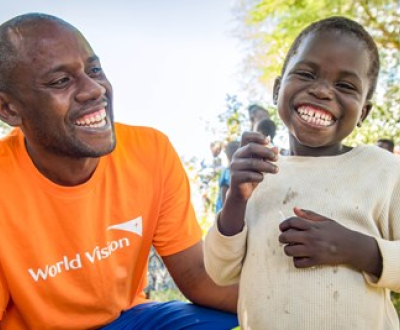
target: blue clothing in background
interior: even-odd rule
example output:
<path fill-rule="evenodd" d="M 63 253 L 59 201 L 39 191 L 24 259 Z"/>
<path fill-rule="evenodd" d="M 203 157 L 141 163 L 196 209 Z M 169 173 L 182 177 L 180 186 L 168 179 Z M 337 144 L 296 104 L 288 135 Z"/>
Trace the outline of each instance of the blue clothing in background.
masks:
<path fill-rule="evenodd" d="M 228 168 L 224 168 L 221 173 L 221 175 L 219 181 L 219 188 L 218 197 L 216 203 L 216 213 L 219 212 L 222 207 L 222 189 L 221 189 L 223 186 L 228 187 L 230 186 L 230 169 Z"/>

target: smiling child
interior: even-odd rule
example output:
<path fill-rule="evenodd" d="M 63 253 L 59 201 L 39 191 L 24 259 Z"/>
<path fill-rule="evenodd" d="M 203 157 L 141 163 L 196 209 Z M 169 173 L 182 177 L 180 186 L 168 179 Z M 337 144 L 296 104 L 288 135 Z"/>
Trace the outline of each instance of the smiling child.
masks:
<path fill-rule="evenodd" d="M 379 71 L 379 55 L 373 39 L 358 23 L 343 17 L 331 17 L 312 24 L 302 31 L 292 45 L 286 57 L 281 74 L 275 81 L 274 98 L 279 115 L 289 131 L 290 155 L 278 158 L 277 148 L 268 147 L 268 139 L 256 132 L 248 132 L 243 135 L 241 148 L 234 154 L 231 166 L 231 186 L 216 225 L 211 228 L 206 239 L 206 269 L 217 284 L 240 283 L 239 310 L 241 329 L 273 330 L 292 329 L 305 330 L 336 329 L 340 330 L 369 329 L 380 330 L 399 329 L 399 321 L 390 298 L 390 291 L 400 292 L 400 165 L 396 157 L 374 146 L 349 147 L 341 143 L 369 114 Z"/>

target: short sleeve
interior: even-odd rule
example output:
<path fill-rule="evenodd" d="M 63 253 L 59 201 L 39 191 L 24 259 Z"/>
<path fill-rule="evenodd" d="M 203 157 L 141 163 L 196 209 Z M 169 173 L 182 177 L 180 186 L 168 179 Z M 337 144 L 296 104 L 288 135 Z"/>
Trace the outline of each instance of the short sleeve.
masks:
<path fill-rule="evenodd" d="M 0 268 L 0 322 L 3 318 L 10 298 L 10 296 L 6 282 L 4 278 L 3 271 L 1 267 Z"/>
<path fill-rule="evenodd" d="M 165 153 L 162 159 L 162 183 L 161 208 L 158 221 L 153 240 L 153 244 L 157 251 L 162 256 L 166 256 L 180 252 L 194 245 L 202 239 L 202 231 L 197 221 L 193 207 L 191 203 L 190 190 L 190 184 L 184 168 L 179 157 L 174 149 L 168 139 L 166 139 L 165 149 Z"/>

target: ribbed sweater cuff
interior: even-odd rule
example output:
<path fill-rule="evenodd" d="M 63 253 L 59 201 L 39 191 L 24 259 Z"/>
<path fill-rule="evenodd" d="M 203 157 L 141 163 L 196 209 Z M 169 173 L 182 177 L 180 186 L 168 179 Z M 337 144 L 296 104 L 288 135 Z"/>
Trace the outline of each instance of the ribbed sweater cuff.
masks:
<path fill-rule="evenodd" d="M 390 241 L 379 238 L 375 238 L 378 244 L 382 258 L 382 272 L 381 276 L 378 280 L 374 277 L 370 275 L 365 274 L 365 277 L 368 283 L 373 286 L 389 289 L 396 292 L 400 292 L 400 241 Z"/>
<path fill-rule="evenodd" d="M 214 245 L 218 247 L 218 256 L 233 256 L 237 257 L 239 255 L 243 256 L 245 252 L 246 243 L 247 237 L 247 225 L 244 226 L 241 232 L 233 236 L 225 236 L 219 232 L 217 224 L 214 224 L 210 231 L 209 235 L 214 235 L 213 239 L 216 244 Z"/>
<path fill-rule="evenodd" d="M 220 285 L 227 285 L 237 283 L 239 283 L 242 266 L 242 262 L 246 252 L 246 247 L 247 227 L 245 226 L 241 232 L 233 236 L 225 236 L 220 233 L 217 228 L 216 223 L 209 231 L 205 239 L 205 266 L 207 271 L 213 280 Z"/>

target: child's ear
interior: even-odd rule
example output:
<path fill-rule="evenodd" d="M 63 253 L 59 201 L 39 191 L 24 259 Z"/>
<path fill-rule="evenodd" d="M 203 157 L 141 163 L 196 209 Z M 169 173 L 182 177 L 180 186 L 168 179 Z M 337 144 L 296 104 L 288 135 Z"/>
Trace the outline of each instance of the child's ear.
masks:
<path fill-rule="evenodd" d="M 372 104 L 371 101 L 366 101 L 362 109 L 362 112 L 359 120 L 357 124 L 358 127 L 361 127 L 362 123 L 366 118 L 369 114 L 372 108 Z"/>
<path fill-rule="evenodd" d="M 275 79 L 273 89 L 273 101 L 274 105 L 277 105 L 278 97 L 281 84 L 281 78 L 280 76 Z"/>
<path fill-rule="evenodd" d="M 22 122 L 21 118 L 17 111 L 14 110 L 14 108 L 13 104 L 7 94 L 0 92 L 0 120 L 4 121 L 6 123 L 11 126 L 20 126 Z"/>

